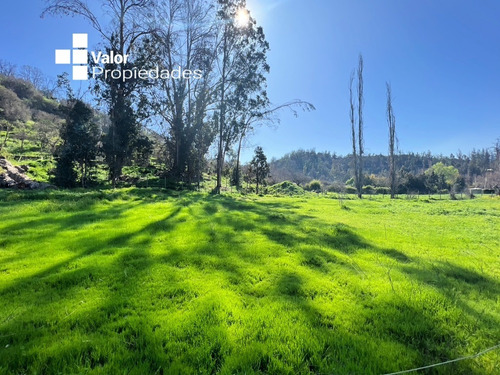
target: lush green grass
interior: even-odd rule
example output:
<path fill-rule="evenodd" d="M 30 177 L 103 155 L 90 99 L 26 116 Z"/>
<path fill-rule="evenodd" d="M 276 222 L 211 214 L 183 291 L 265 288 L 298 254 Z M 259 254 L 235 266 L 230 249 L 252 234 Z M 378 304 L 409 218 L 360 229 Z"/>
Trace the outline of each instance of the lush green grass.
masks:
<path fill-rule="evenodd" d="M 104 374 L 253 373 L 380 374 L 429 364 L 476 353 L 500 342 L 500 200 L 492 198 L 458 201 L 366 199 L 345 201 L 345 207 L 329 197 L 260 197 L 212 196 L 194 193 L 167 193 L 146 189 L 127 189 L 114 191 L 68 192 L 0 192 L 0 374 L 100 373 Z M 428 374 L 500 374 L 500 351 L 492 351 L 479 358 L 437 368 Z"/>

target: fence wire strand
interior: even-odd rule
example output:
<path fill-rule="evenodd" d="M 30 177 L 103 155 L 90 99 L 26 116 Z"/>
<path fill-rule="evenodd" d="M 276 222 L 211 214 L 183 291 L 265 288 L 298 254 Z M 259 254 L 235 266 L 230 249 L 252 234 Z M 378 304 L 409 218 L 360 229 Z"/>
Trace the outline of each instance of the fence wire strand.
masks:
<path fill-rule="evenodd" d="M 465 360 L 470 359 L 476 358 L 485 354 L 493 350 L 500 348 L 500 344 L 498 344 L 494 346 L 486 349 L 476 354 L 459 358 L 447 361 L 434 364 L 417 368 L 406 370 L 395 372 L 384 374 L 385 375 L 396 375 L 408 373 L 422 370 L 431 368 L 448 364 Z"/>

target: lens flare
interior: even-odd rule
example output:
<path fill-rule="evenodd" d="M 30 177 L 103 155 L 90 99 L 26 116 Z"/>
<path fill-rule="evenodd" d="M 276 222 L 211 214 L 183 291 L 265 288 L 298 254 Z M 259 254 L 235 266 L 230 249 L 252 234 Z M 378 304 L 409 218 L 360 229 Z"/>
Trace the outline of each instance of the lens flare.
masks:
<path fill-rule="evenodd" d="M 238 27 L 244 27 L 248 26 L 250 20 L 250 16 L 248 10 L 244 8 L 240 8 L 237 12 L 235 18 L 236 23 Z"/>

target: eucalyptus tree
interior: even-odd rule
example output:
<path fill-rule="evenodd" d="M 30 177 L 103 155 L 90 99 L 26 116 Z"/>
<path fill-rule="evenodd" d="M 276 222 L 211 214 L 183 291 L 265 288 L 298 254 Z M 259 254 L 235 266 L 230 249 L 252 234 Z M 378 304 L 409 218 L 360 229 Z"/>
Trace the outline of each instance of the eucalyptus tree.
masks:
<path fill-rule="evenodd" d="M 160 0 L 154 15 L 155 31 L 153 41 L 156 53 L 155 58 L 160 68 L 173 72 L 177 70 L 187 73 L 178 79 L 159 79 L 152 93 L 152 107 L 164 125 L 164 136 L 171 164 L 169 169 L 174 177 L 191 181 L 194 176 L 199 176 L 203 158 L 213 140 L 212 123 L 207 113 L 214 99 L 214 89 L 213 66 L 215 59 L 215 32 L 214 28 L 215 8 L 211 2 L 203 0 Z"/>
<path fill-rule="evenodd" d="M 245 115 L 257 111 L 268 104 L 266 88 L 266 75 L 270 69 L 266 59 L 266 54 L 269 48 L 263 30 L 250 15 L 247 9 L 245 0 L 218 0 L 217 19 L 217 38 L 216 59 L 218 78 L 216 93 L 218 102 L 216 118 L 218 136 L 217 151 L 217 181 L 215 192 L 220 193 L 225 155 L 245 128 Z"/>

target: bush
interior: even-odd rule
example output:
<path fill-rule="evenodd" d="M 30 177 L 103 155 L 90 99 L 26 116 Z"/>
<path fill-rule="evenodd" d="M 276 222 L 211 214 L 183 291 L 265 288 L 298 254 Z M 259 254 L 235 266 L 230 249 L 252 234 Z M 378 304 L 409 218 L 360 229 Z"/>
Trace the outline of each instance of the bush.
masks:
<path fill-rule="evenodd" d="M 342 185 L 338 183 L 334 183 L 330 185 L 329 184 L 326 188 L 325 186 L 326 191 L 330 192 L 334 192 L 339 193 L 343 192 L 344 189 L 343 185 Z"/>
<path fill-rule="evenodd" d="M 318 193 L 322 191 L 322 185 L 321 181 L 317 180 L 313 180 L 306 184 L 306 185 L 304 189 L 308 191 L 313 191 Z"/>
<path fill-rule="evenodd" d="M 390 194 L 390 188 L 386 187 L 376 187 L 375 190 L 375 194 L 381 194 L 385 195 L 386 194 Z"/>
<path fill-rule="evenodd" d="M 354 187 L 350 186 L 346 186 L 345 189 L 346 193 L 349 194 L 357 194 L 357 191 Z"/>
<path fill-rule="evenodd" d="M 300 195 L 304 194 L 304 190 L 301 187 L 294 183 L 289 181 L 283 181 L 283 182 L 273 185 L 268 188 L 268 192 L 271 194 L 278 195 Z"/>
<path fill-rule="evenodd" d="M 350 186 L 354 186 L 355 181 L 354 178 L 352 178 L 348 179 L 345 183 L 345 184 Z"/>
<path fill-rule="evenodd" d="M 363 186 L 362 190 L 364 194 L 373 194 L 375 191 L 375 187 L 371 185 L 365 185 L 367 186 Z"/>

